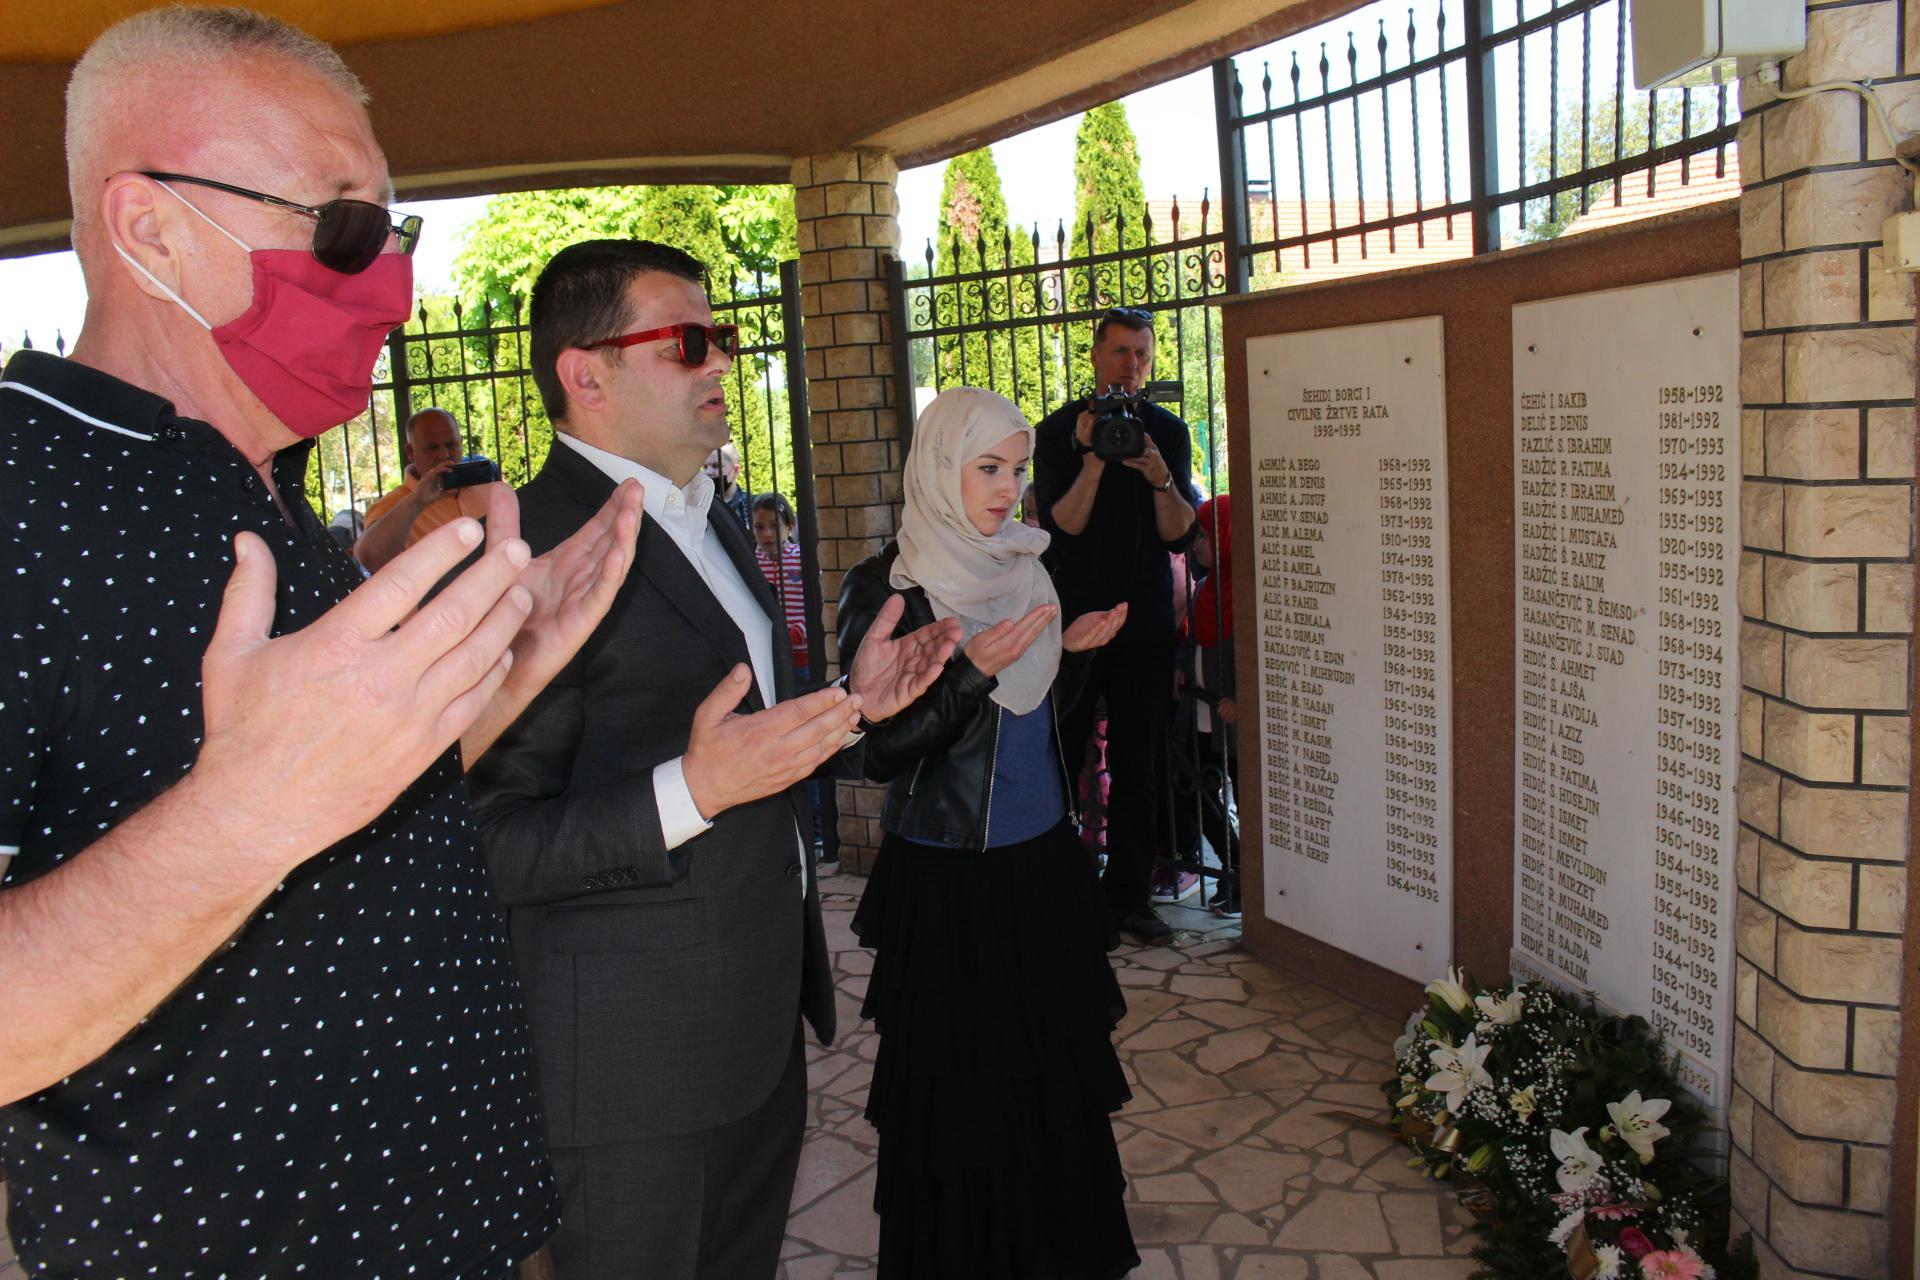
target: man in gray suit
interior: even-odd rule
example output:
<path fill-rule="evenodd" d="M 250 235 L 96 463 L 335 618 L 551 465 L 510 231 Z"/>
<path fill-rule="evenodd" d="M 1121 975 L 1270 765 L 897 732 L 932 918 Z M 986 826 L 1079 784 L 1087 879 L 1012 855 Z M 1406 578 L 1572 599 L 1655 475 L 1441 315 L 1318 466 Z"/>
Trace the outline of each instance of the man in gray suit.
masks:
<path fill-rule="evenodd" d="M 535 1040 L 547 1129 L 564 1208 L 551 1253 L 562 1280 L 765 1280 L 774 1275 L 801 1144 L 806 1096 L 799 1016 L 830 1041 L 835 1008 L 805 832 L 812 829 L 802 781 L 853 740 L 861 712 L 883 720 L 926 689 L 958 640 L 958 624 L 940 623 L 861 656 L 846 683 L 796 698 L 783 616 L 755 565 L 745 531 L 715 499 L 701 463 L 728 435 L 724 387 L 735 335 L 713 324 L 700 264 L 679 250 L 645 241 L 590 241 L 559 252 L 535 284 L 531 309 L 532 365 L 557 435 L 544 469 L 521 493 L 522 533 L 537 554 L 586 523 L 622 479 L 638 478 L 646 495 L 633 570 L 605 619 L 577 656 L 470 774 L 489 870 L 505 904 Z"/>

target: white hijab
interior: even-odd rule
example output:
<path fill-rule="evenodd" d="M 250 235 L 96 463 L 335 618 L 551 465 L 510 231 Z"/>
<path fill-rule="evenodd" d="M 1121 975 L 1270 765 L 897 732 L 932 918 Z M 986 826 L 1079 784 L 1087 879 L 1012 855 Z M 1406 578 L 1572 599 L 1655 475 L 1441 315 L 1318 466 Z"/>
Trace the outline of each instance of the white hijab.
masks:
<path fill-rule="evenodd" d="M 1017 431 L 1024 434 L 1030 451 L 1035 431 L 1012 402 L 988 390 L 960 387 L 940 392 L 919 417 L 904 475 L 904 510 L 897 539 L 900 551 L 889 578 L 893 587 L 921 586 L 938 618 L 956 617 L 962 622 L 964 642 L 998 621 L 1020 618 L 1038 605 L 1059 603 L 1054 585 L 1039 559 L 1051 536 L 1011 518 L 991 537 L 981 534 L 967 517 L 962 499 L 962 467 Z M 1061 628 L 1058 614 L 1020 658 L 999 673 L 992 700 L 1015 714 L 1028 714 L 1041 704 L 1055 680 L 1061 652 Z"/>

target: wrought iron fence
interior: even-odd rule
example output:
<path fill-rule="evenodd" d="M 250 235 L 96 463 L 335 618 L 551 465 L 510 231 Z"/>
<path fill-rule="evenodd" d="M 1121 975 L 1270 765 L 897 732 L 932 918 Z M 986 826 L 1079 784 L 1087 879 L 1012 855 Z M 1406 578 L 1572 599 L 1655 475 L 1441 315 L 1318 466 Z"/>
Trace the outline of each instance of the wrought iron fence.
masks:
<path fill-rule="evenodd" d="M 1738 194 L 1737 99 L 1730 86 L 1636 92 L 1627 74 L 1627 0 L 1380 0 L 1341 19 L 1214 65 L 1236 288 L 1265 287 L 1311 278 L 1485 252 L 1671 206 Z"/>
<path fill-rule="evenodd" d="M 898 412 L 902 438 L 909 441 L 919 403 L 949 385 L 981 386 L 1003 393 L 1035 421 L 1067 401 L 1089 394 L 1092 375 L 1088 361 L 1093 323 L 1110 307 L 1138 308 L 1155 316 L 1156 378 L 1178 380 L 1184 395 L 1170 409 L 1187 421 L 1194 444 L 1194 477 L 1211 494 L 1225 484 L 1224 390 L 1220 316 L 1209 301 L 1227 292 L 1226 238 L 1210 198 L 1195 208 L 1151 201 L 1135 217 L 1082 226 L 1071 238 L 1088 250 L 1070 255 L 1069 228 L 1061 221 L 1047 240 L 1037 228 L 995 237 L 949 234 L 942 245 L 928 244 L 913 277 L 899 259 L 889 263 Z M 939 271 L 942 261 L 958 268 Z"/>

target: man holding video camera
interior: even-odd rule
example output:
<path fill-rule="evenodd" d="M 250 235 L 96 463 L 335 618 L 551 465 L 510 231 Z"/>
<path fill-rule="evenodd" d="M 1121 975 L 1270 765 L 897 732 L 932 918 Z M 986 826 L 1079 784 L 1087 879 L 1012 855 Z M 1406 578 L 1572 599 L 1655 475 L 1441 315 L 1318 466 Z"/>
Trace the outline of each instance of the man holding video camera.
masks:
<path fill-rule="evenodd" d="M 376 571 L 429 533 L 464 514 L 478 518 L 486 513 L 490 484 L 501 478 L 496 464 L 479 457 L 463 460 L 464 447 L 459 422 L 449 413 L 436 407 L 417 410 L 408 420 L 404 450 L 407 461 L 400 486 L 377 499 L 366 513 L 366 528 L 353 546 L 353 554 L 369 572 Z"/>
<path fill-rule="evenodd" d="M 1105 891 L 1118 928 L 1144 943 L 1164 942 L 1173 933 L 1152 909 L 1148 898 L 1157 829 L 1156 753 L 1163 751 L 1171 704 L 1176 629 L 1169 553 L 1184 550 L 1196 535 L 1190 493 L 1191 452 L 1185 423 L 1145 397 L 1155 358 L 1153 318 L 1147 311 L 1117 307 L 1104 313 L 1095 324 L 1092 355 L 1095 395 L 1056 410 L 1037 426 L 1031 497 L 1043 527 L 1054 536 L 1046 557 L 1060 596 L 1063 626 L 1081 614 L 1127 603 L 1129 616 L 1119 636 L 1096 654 L 1091 677 L 1077 706 L 1063 710 L 1061 733 L 1069 767 L 1077 776 L 1100 702 L 1106 702 L 1110 790 Z"/>

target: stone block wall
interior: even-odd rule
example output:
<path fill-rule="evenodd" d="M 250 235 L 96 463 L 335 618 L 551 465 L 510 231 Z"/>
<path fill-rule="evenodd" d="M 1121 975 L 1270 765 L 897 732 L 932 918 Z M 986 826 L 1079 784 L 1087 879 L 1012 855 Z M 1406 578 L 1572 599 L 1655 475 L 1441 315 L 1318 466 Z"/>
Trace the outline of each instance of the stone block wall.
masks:
<path fill-rule="evenodd" d="M 817 531 L 829 662 L 837 671 L 839 654 L 832 638 L 843 571 L 882 548 L 895 531 L 901 500 L 902 451 L 893 404 L 893 369 L 886 264 L 899 245 L 895 161 L 882 151 L 856 150 L 801 158 L 793 165 L 811 443 L 819 527 Z M 879 787 L 843 781 L 838 788 L 842 866 L 865 874 L 878 844 Z"/>
<path fill-rule="evenodd" d="M 1888 1204 L 1907 896 L 1914 562 L 1915 344 L 1913 279 L 1881 270 L 1881 220 L 1911 206 L 1911 184 L 1858 96 L 1838 91 L 1785 100 L 1750 78 L 1742 88 L 1742 363 L 1741 747 L 1731 1174 L 1737 1227 L 1754 1231 L 1767 1277 L 1888 1275 Z M 1890 0 L 1811 0 L 1807 51 L 1785 64 L 1785 86 L 1874 78 L 1905 130 L 1920 128 L 1920 5 Z"/>

